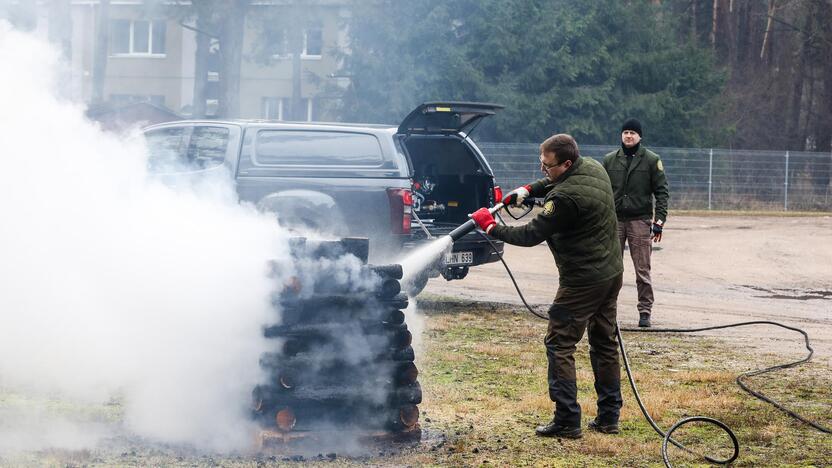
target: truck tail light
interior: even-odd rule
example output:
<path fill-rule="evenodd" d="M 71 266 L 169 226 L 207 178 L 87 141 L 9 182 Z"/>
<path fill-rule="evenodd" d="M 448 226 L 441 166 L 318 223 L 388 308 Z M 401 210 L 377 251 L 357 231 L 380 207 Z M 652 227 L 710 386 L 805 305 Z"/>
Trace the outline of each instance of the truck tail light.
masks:
<path fill-rule="evenodd" d="M 394 234 L 410 234 L 411 230 L 411 213 L 413 201 L 411 189 L 391 188 L 387 190 L 390 202 L 391 218 L 391 226 Z"/>
<path fill-rule="evenodd" d="M 501 202 L 503 198 L 503 194 L 502 190 L 500 186 L 494 186 L 494 204 L 499 203 Z"/>

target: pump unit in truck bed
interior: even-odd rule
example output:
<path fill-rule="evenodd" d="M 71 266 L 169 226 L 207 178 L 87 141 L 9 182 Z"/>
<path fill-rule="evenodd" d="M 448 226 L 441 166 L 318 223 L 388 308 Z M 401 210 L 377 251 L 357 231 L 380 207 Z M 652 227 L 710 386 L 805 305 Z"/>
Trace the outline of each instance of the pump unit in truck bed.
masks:
<path fill-rule="evenodd" d="M 169 122 L 144 128 L 151 169 L 158 173 L 204 173 L 226 171 L 233 175 L 240 199 L 254 203 L 261 209 L 276 213 L 281 225 L 299 230 L 310 229 L 337 237 L 366 237 L 370 239 L 370 262 L 380 262 L 414 248 L 431 238 L 446 234 L 467 220 L 467 215 L 482 206 L 490 206 L 499 201 L 492 170 L 469 134 L 484 119 L 503 107 L 495 104 L 456 102 L 432 102 L 423 104 L 409 114 L 398 127 L 381 125 L 247 120 L 202 120 Z M 482 236 L 472 233 L 456 243 L 441 272 L 446 279 L 459 279 L 466 275 L 469 267 L 498 260 L 498 256 Z M 422 290 L 426 278 L 410 292 Z M 502 251 L 502 243 L 495 240 L 498 250 Z"/>

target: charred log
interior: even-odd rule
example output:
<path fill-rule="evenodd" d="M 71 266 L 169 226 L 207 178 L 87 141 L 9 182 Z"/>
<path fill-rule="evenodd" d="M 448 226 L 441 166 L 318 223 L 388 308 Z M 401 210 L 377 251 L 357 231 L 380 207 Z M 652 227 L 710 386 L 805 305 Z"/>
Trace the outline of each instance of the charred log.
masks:
<path fill-rule="evenodd" d="M 390 278 L 400 280 L 403 278 L 403 269 L 401 265 L 397 264 L 389 264 L 387 265 L 369 265 L 369 269 L 380 276 L 384 278 Z"/>
<path fill-rule="evenodd" d="M 419 404 L 422 398 L 412 341 L 403 310 L 408 307 L 408 297 L 401 293 L 402 266 L 398 265 L 367 265 L 368 242 L 364 239 L 348 239 L 332 242 L 314 242 L 298 238 L 291 241 L 292 255 L 296 262 L 290 271 L 293 275 L 271 299 L 280 314 L 281 323 L 264 327 L 263 336 L 273 340 L 272 350 L 261 355 L 259 363 L 267 379 L 252 391 L 252 415 L 262 426 L 281 432 L 350 428 L 389 431 L 396 434 L 418 434 Z M 286 278 L 279 265 L 273 264 L 275 278 Z M 353 259 L 342 260 L 343 255 L 353 255 L 361 261 L 358 269 Z"/>

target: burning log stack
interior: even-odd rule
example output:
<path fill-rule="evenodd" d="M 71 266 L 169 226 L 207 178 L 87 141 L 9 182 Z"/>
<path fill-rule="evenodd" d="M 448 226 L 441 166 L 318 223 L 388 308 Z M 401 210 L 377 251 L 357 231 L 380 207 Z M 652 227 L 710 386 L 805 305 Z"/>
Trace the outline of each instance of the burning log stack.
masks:
<path fill-rule="evenodd" d="M 392 435 L 398 438 L 418 438 L 420 434 L 418 405 L 422 398 L 410 332 L 406 326 L 404 310 L 409 301 L 401 291 L 402 269 L 400 265 L 367 266 L 368 241 L 364 239 L 345 239 L 333 242 L 308 243 L 300 238 L 293 245 L 293 255 L 304 274 L 275 298 L 282 313 L 282 323 L 264 328 L 264 335 L 274 341 L 274 351 L 261 355 L 260 364 L 268 373 L 268 383 L 255 388 L 253 394 L 255 415 L 265 428 L 276 431 L 285 437 L 302 435 L 317 431 L 345 430 L 377 435 Z"/>

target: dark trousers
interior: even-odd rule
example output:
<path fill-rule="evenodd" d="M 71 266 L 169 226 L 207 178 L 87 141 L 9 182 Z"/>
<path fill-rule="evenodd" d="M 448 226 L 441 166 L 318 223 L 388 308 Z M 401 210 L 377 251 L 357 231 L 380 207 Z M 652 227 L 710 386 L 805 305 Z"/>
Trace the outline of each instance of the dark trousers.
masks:
<path fill-rule="evenodd" d="M 605 424 L 617 423 L 622 405 L 620 386 L 620 371 L 616 333 L 616 310 L 618 294 L 622 285 L 622 274 L 609 280 L 595 284 L 577 287 L 559 287 L 553 304 L 549 310 L 549 325 L 545 341 L 548 363 L 549 398 L 555 403 L 555 422 L 567 426 L 579 426 L 581 421 L 581 408 L 577 401 L 577 390 L 574 354 L 577 344 L 587 329 L 590 348 L 590 357 L 597 395 L 598 421 Z"/>
<path fill-rule="evenodd" d="M 651 234 L 652 220 L 638 220 L 618 221 L 618 235 L 623 255 L 625 242 L 629 245 L 630 254 L 633 262 L 636 278 L 636 285 L 638 297 L 638 312 L 651 314 L 654 298 L 651 277 L 651 264 L 652 242 Z"/>

